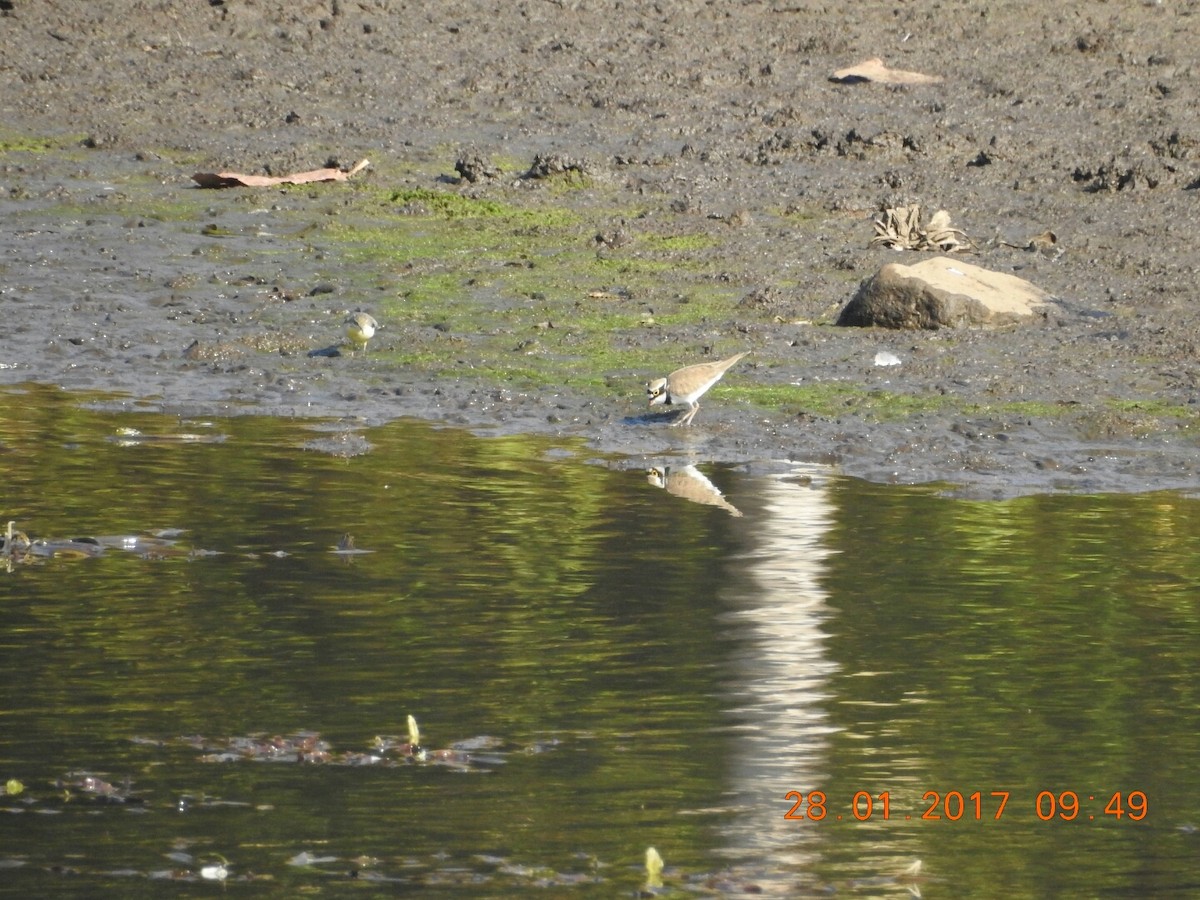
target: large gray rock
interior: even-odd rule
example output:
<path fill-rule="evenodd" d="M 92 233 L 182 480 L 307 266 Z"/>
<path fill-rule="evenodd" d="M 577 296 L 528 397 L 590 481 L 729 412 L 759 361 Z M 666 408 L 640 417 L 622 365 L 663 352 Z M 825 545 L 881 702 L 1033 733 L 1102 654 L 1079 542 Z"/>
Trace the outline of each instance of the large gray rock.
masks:
<path fill-rule="evenodd" d="M 969 325 L 1005 325 L 1027 320 L 1056 308 L 1053 297 L 1028 281 L 1009 274 L 995 272 L 949 257 L 935 257 L 910 266 L 893 263 L 884 266 L 862 285 L 840 314 L 837 325 L 932 329 Z"/>

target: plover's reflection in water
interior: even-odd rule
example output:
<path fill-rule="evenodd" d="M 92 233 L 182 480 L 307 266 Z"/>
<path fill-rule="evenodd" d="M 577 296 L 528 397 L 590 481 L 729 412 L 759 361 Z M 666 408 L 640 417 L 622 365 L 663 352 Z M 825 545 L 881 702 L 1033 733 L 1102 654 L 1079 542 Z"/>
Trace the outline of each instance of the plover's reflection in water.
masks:
<path fill-rule="evenodd" d="M 696 503 L 717 506 L 738 517 L 742 516 L 741 511 L 727 501 L 721 491 L 702 473 L 693 465 L 689 464 L 681 467 L 660 466 L 647 469 L 647 480 L 654 486 L 665 489 L 668 493 Z"/>

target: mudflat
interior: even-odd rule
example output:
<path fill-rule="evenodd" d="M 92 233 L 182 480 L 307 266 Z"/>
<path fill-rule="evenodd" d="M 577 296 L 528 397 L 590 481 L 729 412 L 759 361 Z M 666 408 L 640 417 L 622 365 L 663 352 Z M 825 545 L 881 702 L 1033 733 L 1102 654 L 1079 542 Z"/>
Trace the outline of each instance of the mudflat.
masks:
<path fill-rule="evenodd" d="M 1049 491 L 1131 491 L 1196 488 L 1200 238 L 1200 108 L 1192 43 L 1200 22 L 1186 3 L 1055 3 L 737 2 L 292 2 L 141 0 L 65 4 L 0 2 L 0 188 L 0 381 L 109 392 L 185 416 L 237 413 L 344 417 L 348 426 L 412 416 L 496 432 L 535 432 L 580 439 L 633 467 L 666 457 L 773 467 L 797 460 L 831 463 L 850 475 L 901 482 L 943 481 L 977 497 Z M 999 329 L 886 330 L 833 325 L 859 284 L 888 262 L 925 258 L 870 245 L 879 210 L 916 203 L 948 213 L 975 245 L 962 259 L 1024 278 L 1058 298 L 1060 308 L 1027 324 Z M 644 383 L 682 365 L 752 351 L 707 396 L 687 429 L 646 408 Z M 372 164 L 347 182 L 287 188 L 200 189 L 194 172 L 289 173 L 366 159 Z M 833 82 L 831 73 L 872 57 L 941 81 L 900 85 Z M 332 351 L 356 309 L 384 323 L 365 352 Z"/>

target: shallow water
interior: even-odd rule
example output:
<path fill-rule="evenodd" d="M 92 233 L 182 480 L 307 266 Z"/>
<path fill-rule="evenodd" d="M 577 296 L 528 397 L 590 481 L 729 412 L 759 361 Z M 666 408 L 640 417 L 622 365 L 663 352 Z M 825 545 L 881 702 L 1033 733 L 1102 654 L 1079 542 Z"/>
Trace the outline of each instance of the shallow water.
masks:
<path fill-rule="evenodd" d="M 51 388 L 33 387 L 0 395 L 1 516 L 36 539 L 100 538 L 98 556 L 18 554 L 0 574 L 0 776 L 24 787 L 0 803 L 0 895 L 163 896 L 224 868 L 227 887 L 258 895 L 348 894 L 374 882 L 382 892 L 451 897 L 629 896 L 644 884 L 643 853 L 653 845 L 666 860 L 664 893 L 863 896 L 1176 896 L 1200 881 L 1194 804 L 1198 791 L 1200 500 L 1173 494 L 1034 497 L 1002 503 L 947 499 L 934 489 L 872 485 L 810 466 L 787 474 L 671 461 L 669 491 L 620 460 L 601 460 L 542 438 L 486 438 L 404 421 L 349 437 L 337 424 L 248 417 L 200 421 L 102 409 Z M 207 759 L 234 738 L 319 732 L 331 755 L 325 762 Z M 406 715 L 416 716 L 426 750 L 464 748 L 455 765 L 374 750 L 377 735 L 404 740 Z M 333 552 L 348 532 L 358 553 Z"/>

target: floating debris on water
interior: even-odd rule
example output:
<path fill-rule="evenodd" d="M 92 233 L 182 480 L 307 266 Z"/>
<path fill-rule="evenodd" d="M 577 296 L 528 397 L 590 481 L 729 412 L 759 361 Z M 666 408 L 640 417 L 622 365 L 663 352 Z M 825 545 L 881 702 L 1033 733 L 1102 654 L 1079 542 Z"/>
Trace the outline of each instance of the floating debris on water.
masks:
<path fill-rule="evenodd" d="M 116 434 L 108 439 L 122 446 L 134 446 L 148 444 L 175 445 L 201 443 L 222 443 L 227 439 L 226 435 L 218 433 L 212 434 L 184 433 L 152 434 L 145 434 L 137 429 L 128 427 L 117 428 Z"/>
<path fill-rule="evenodd" d="M 141 737 L 133 738 L 134 742 L 162 747 L 173 744 L 189 747 L 201 752 L 200 761 L 211 763 L 259 762 L 268 763 L 300 763 L 317 765 L 390 767 L 415 764 L 436 764 L 464 771 L 477 771 L 503 764 L 510 752 L 525 752 L 524 748 L 506 751 L 502 740 L 493 736 L 482 735 L 455 742 L 443 749 L 431 750 L 421 747 L 419 730 L 413 717 L 409 716 L 409 731 L 407 737 L 377 736 L 368 751 L 338 751 L 316 732 L 298 732 L 288 736 L 259 734 L 221 738 L 209 738 L 197 735 L 179 737 L 167 742 Z"/>
<path fill-rule="evenodd" d="M 662 875 L 664 864 L 662 857 L 654 847 L 650 847 L 645 851 L 646 889 L 663 888 Z"/>
<path fill-rule="evenodd" d="M 349 556 L 372 553 L 372 550 L 362 549 L 357 548 L 354 536 L 348 533 L 344 533 L 341 537 L 336 545 L 330 552 L 344 556 Z"/>
<path fill-rule="evenodd" d="M 123 785 L 116 785 L 92 773 L 85 771 L 68 773 L 56 782 L 56 787 L 62 792 L 65 798 L 70 799 L 73 792 L 101 799 L 107 802 L 122 804 L 141 804 L 145 802 L 141 796 L 134 794 L 131 780 L 127 779 Z"/>
<path fill-rule="evenodd" d="M 228 877 L 229 873 L 227 866 L 223 864 L 218 864 L 205 866 L 200 869 L 200 875 L 202 879 L 207 880 L 225 881 Z"/>

